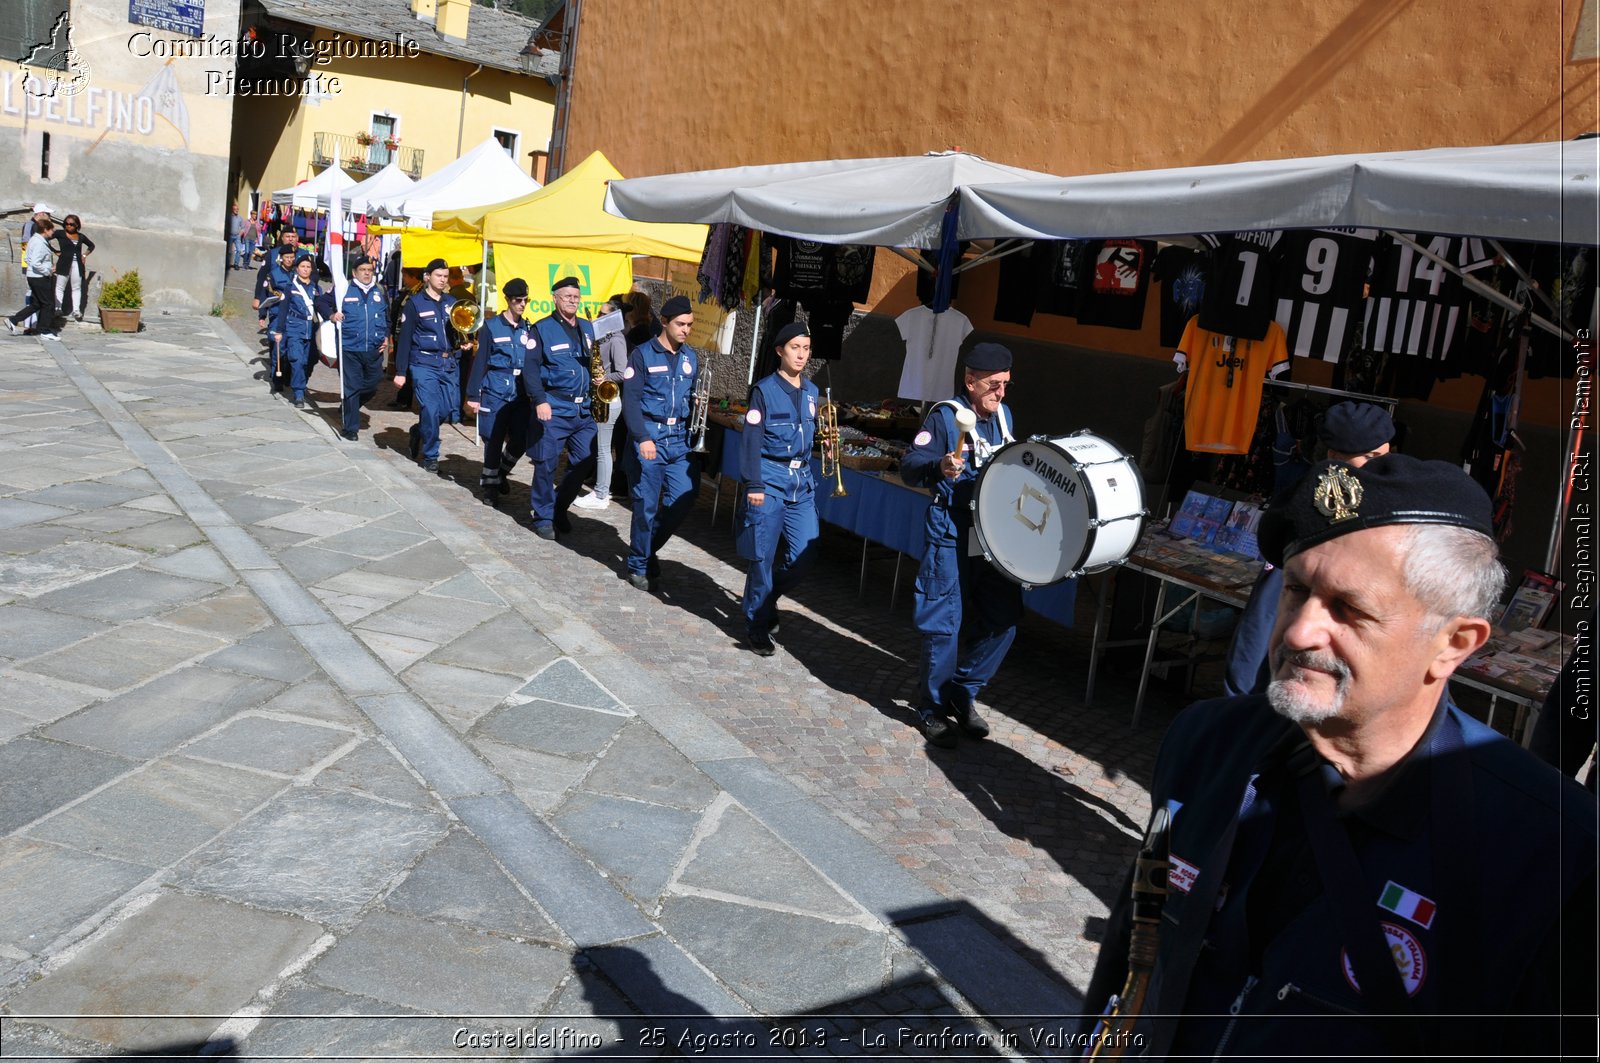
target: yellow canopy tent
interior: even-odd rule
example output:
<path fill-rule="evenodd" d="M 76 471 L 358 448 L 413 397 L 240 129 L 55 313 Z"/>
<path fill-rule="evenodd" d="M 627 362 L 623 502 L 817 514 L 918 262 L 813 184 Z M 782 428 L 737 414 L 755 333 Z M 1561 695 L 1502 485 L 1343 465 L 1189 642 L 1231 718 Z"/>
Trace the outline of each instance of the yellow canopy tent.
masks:
<path fill-rule="evenodd" d="M 631 259 L 635 254 L 698 263 L 708 234 L 705 225 L 635 222 L 604 212 L 606 182 L 622 176 L 598 150 L 556 181 L 518 199 L 463 210 L 435 212 L 433 220 L 434 235 L 488 241 L 494 245 L 496 277 L 502 280 L 520 276 L 529 283 L 532 299 L 527 313 L 535 317 L 551 312 L 549 284 L 563 276 L 574 275 L 582 282 L 583 312 L 591 316 L 611 293 L 628 291 L 632 284 Z M 503 305 L 496 295 L 497 310 Z"/>

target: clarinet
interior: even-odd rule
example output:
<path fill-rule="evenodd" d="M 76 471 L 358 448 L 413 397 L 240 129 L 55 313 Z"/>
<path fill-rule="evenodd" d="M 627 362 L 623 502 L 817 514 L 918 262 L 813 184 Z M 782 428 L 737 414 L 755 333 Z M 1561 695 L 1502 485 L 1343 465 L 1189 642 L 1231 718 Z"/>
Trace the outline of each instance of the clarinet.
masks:
<path fill-rule="evenodd" d="M 1155 811 L 1136 862 L 1131 889 L 1132 912 L 1127 976 L 1122 992 L 1110 998 L 1091 1035 L 1088 1060 L 1119 1059 L 1132 1039 L 1131 1034 L 1145 1006 L 1149 983 L 1157 959 L 1161 916 L 1167 893 L 1167 878 L 1171 867 L 1169 842 L 1170 814 L 1164 806 Z"/>

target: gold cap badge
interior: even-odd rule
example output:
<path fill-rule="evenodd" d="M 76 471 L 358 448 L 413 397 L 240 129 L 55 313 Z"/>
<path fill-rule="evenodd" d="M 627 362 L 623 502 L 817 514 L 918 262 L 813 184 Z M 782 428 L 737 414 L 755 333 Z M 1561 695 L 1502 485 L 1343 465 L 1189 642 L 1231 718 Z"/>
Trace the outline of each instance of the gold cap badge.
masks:
<path fill-rule="evenodd" d="M 1362 486 L 1346 466 L 1330 466 L 1319 479 L 1313 497 L 1315 508 L 1334 523 L 1356 516 L 1363 494 Z"/>

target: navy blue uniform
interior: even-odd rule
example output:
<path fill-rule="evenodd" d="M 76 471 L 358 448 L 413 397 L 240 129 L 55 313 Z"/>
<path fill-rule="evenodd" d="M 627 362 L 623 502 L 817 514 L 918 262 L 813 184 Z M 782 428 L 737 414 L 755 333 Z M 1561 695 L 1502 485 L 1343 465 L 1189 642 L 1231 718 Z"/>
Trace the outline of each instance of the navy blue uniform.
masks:
<path fill-rule="evenodd" d="M 342 401 L 342 430 L 348 435 L 358 431 L 360 406 L 376 395 L 382 371 L 382 348 L 389 335 L 389 305 L 382 286 L 376 282 L 364 290 L 358 282 L 352 281 L 336 306 L 333 292 L 324 293 L 319 309 L 325 318 L 332 318 L 336 311 L 345 314 L 340 326 L 340 362 Z"/>
<path fill-rule="evenodd" d="M 594 468 L 595 424 L 589 408 L 591 381 L 589 348 L 594 342 L 591 322 L 579 318 L 569 327 L 553 314 L 539 320 L 532 326 L 537 342 L 536 358 L 521 378 L 532 409 L 548 402 L 552 416 L 547 422 L 532 417 L 528 454 L 534 465 L 530 494 L 530 510 L 534 528 L 561 520 Z M 567 455 L 568 469 L 558 488 L 554 475 L 563 449 Z"/>
<path fill-rule="evenodd" d="M 687 343 L 672 353 L 658 337 L 632 350 L 622 383 L 623 410 L 635 456 L 631 494 L 633 504 L 628 573 L 653 577 L 658 574 L 657 554 L 693 506 L 695 487 L 689 464 L 688 423 L 699 355 Z M 654 441 L 657 457 L 647 461 L 638 454 L 642 440 Z"/>
<path fill-rule="evenodd" d="M 437 462 L 439 453 L 439 425 L 456 414 L 460 407 L 458 353 L 452 343 L 448 327 L 449 312 L 455 301 L 449 294 L 435 300 L 425 288 L 405 300 L 401 310 L 396 353 L 396 374 L 415 383 L 414 392 L 420 406 L 419 423 L 413 430 L 413 448 L 425 462 Z"/>
<path fill-rule="evenodd" d="M 281 298 L 282 289 L 277 287 L 275 279 L 275 257 L 270 255 L 268 261 L 264 262 L 257 272 L 254 299 L 260 307 L 260 317 L 267 322 L 268 349 L 267 360 L 267 375 L 270 391 L 274 393 L 279 390 L 286 376 L 286 370 L 281 361 L 281 347 L 274 335 L 277 303 L 268 304 L 268 300 L 274 298 L 274 290 L 278 293 L 276 297 Z"/>
<path fill-rule="evenodd" d="M 754 639 L 767 636 L 775 618 L 777 598 L 791 591 L 813 558 L 813 544 L 819 533 L 811 455 L 816 429 L 818 388 L 803 377 L 799 387 L 792 386 L 776 372 L 753 386 L 741 439 L 741 476 L 746 493 L 760 491 L 766 496 L 760 506 L 750 505 L 741 494 L 742 518 L 737 543 L 738 554 L 750 562 L 743 597 L 743 609 L 749 635 Z M 784 547 L 781 560 L 777 557 L 780 539 Z"/>
<path fill-rule="evenodd" d="M 315 281 L 303 284 L 296 276 L 283 291 L 285 296 L 275 309 L 273 331 L 281 335 L 283 365 L 295 400 L 303 400 L 312 366 L 316 305 L 322 294 Z"/>
<path fill-rule="evenodd" d="M 941 474 L 940 461 L 961 444 L 955 424 L 955 405 L 971 408 L 963 396 L 933 406 L 900 467 L 903 482 L 930 489 L 934 495 L 926 516 L 926 547 L 914 588 L 913 623 L 924 639 L 919 712 L 965 711 L 997 671 L 1011 645 L 1022 610 L 1022 588 L 1000 574 L 990 563 L 966 553 L 971 521 L 970 504 L 976 474 L 987 454 L 973 454 L 970 438 L 963 469 L 953 481 Z M 984 449 L 994 450 L 1010 440 L 1010 412 L 1003 404 L 992 418 L 978 421 L 975 432 Z"/>
<path fill-rule="evenodd" d="M 484 322 L 478 333 L 478 350 L 467 385 L 467 400 L 478 403 L 477 426 L 484 448 L 480 487 L 484 489 L 486 501 L 503 492 L 515 464 L 526 451 L 530 409 L 528 397 L 521 384 L 525 364 L 538 349 L 530 324 L 523 320 L 513 324 L 501 313 Z"/>
<path fill-rule="evenodd" d="M 1593 1056 L 1596 833 L 1593 802 L 1573 783 L 1444 700 L 1415 748 L 1386 776 L 1382 789 L 1358 807 L 1338 810 L 1330 825 L 1349 838 L 1349 878 L 1338 878 L 1339 862 L 1318 849 L 1301 794 L 1338 803 L 1338 773 L 1303 746 L 1303 733 L 1258 696 L 1199 702 L 1175 720 L 1158 757 L 1150 803 L 1171 810 L 1169 889 L 1161 919 L 1160 948 L 1140 1031 L 1150 1058 L 1234 1055 L 1283 1059 L 1314 1051 L 1343 1058 L 1545 1055 L 1555 1051 L 1559 1020 L 1523 1016 L 1587 1012 L 1586 1044 L 1567 1042 L 1575 1054 Z M 1340 906 L 1329 897 L 1356 898 L 1359 933 L 1369 933 L 1379 965 L 1385 960 L 1380 934 L 1399 972 L 1391 997 L 1417 1017 L 1377 1022 L 1380 991 L 1362 992 L 1363 975 L 1346 948 Z M 1129 915 L 1125 884 L 1085 1000 L 1092 1015 L 1123 985 L 1128 955 Z"/>

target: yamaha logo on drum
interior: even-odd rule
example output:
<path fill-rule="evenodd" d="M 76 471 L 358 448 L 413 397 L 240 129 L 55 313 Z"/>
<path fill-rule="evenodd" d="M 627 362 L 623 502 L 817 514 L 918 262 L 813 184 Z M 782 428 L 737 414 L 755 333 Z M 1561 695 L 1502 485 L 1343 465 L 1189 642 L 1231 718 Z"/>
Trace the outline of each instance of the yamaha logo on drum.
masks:
<path fill-rule="evenodd" d="M 1024 452 L 1023 461 L 1025 465 L 1030 465 L 1034 473 L 1054 485 L 1069 497 L 1075 495 L 1078 487 L 1078 480 L 1065 474 L 1050 464 L 1040 459 L 1029 460 L 1032 456 L 1030 452 Z"/>
<path fill-rule="evenodd" d="M 1022 464 L 1027 468 L 1032 468 L 1035 460 L 1032 450 L 1024 450 L 1021 455 Z"/>

